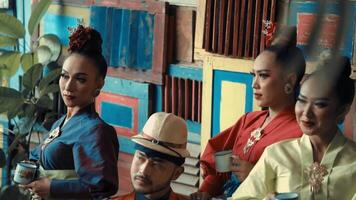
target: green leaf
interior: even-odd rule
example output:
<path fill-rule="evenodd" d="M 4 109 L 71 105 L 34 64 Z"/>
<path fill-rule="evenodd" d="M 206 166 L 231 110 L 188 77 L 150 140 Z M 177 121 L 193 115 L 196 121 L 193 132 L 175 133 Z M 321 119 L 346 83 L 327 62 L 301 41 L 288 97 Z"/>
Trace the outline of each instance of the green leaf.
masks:
<path fill-rule="evenodd" d="M 41 19 L 46 12 L 47 12 L 48 8 L 52 2 L 52 0 L 40 0 L 42 1 L 38 2 L 36 6 L 32 12 L 28 25 L 28 29 L 30 36 L 32 36 L 35 29 L 38 25 Z"/>
<path fill-rule="evenodd" d="M 1 55 L 0 56 L 0 72 L 3 76 L 8 77 L 15 75 L 20 65 L 21 53 L 17 52 L 6 52 Z"/>
<path fill-rule="evenodd" d="M 43 66 L 40 64 L 35 64 L 24 74 L 23 79 L 23 86 L 28 89 L 32 90 L 40 79 L 41 79 L 43 70 Z"/>
<path fill-rule="evenodd" d="M 52 56 L 50 59 L 50 61 L 54 62 L 57 61 L 60 55 L 61 51 L 61 44 L 59 39 L 56 35 L 52 34 L 46 34 L 42 36 L 41 36 L 39 40 L 39 44 L 42 45 L 49 47 L 49 48 L 51 52 Z"/>
<path fill-rule="evenodd" d="M 26 53 L 21 56 L 21 62 L 23 71 L 25 72 L 32 66 L 37 63 L 38 63 L 37 53 L 35 52 L 28 52 L 30 53 Z"/>
<path fill-rule="evenodd" d="M 25 35 L 25 29 L 22 23 L 15 17 L 8 15 L 4 13 L 0 13 L 0 25 L 1 23 L 0 29 L 0 33 L 2 33 L 6 35 L 11 36 L 15 38 L 23 38 Z"/>
<path fill-rule="evenodd" d="M 50 86 L 43 88 L 45 89 L 41 91 L 40 89 L 40 97 L 42 97 L 42 96 L 50 93 L 54 93 L 59 91 L 59 85 L 57 84 L 53 84 L 49 85 Z"/>
<path fill-rule="evenodd" d="M 50 71 L 50 73 L 42 79 L 41 80 L 39 84 L 39 89 L 40 91 L 44 90 L 44 88 L 49 86 L 49 84 L 57 79 L 61 73 L 62 69 L 60 68 Z"/>
<path fill-rule="evenodd" d="M 14 89 L 5 87 L 0 87 L 0 113 L 8 112 L 10 110 L 15 110 L 20 104 L 21 106 L 24 101 L 24 100 L 22 97 L 21 93 Z"/>
<path fill-rule="evenodd" d="M 4 167 L 6 164 L 6 156 L 3 150 L 3 149 L 0 148 L 0 168 Z"/>
<path fill-rule="evenodd" d="M 23 117 L 27 118 L 31 118 L 35 116 L 36 114 L 36 108 L 35 104 L 26 104 L 25 108 L 24 106 L 25 116 Z"/>
<path fill-rule="evenodd" d="M 15 46 L 17 45 L 17 40 L 16 38 L 4 36 L 0 36 L 0 47 Z"/>
<path fill-rule="evenodd" d="M 40 98 L 37 102 L 36 105 L 39 107 L 48 109 L 52 110 L 53 104 L 52 100 L 46 95 L 41 97 Z"/>
<path fill-rule="evenodd" d="M 20 115 L 23 111 L 22 112 L 22 107 L 24 104 L 23 100 L 21 103 L 20 103 L 14 108 L 10 110 L 8 110 L 7 115 L 8 119 L 12 119 L 15 118 L 15 117 Z"/>
<path fill-rule="evenodd" d="M 27 135 L 30 131 L 31 129 L 34 125 L 37 119 L 37 117 L 33 116 L 31 117 L 26 117 L 22 119 L 21 118 L 20 127 L 20 134 L 23 135 Z"/>
<path fill-rule="evenodd" d="M 42 45 L 38 47 L 37 50 L 38 62 L 44 65 L 46 65 L 51 61 L 52 53 L 49 47 Z"/>

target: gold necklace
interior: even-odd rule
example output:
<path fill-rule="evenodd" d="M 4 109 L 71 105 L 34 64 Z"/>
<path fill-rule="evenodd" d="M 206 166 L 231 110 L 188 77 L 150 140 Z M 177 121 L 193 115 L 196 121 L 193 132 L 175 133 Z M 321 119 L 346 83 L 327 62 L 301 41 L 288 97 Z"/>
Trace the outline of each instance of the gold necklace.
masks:
<path fill-rule="evenodd" d="M 250 150 L 254 145 L 256 143 L 261 139 L 263 133 L 262 132 L 264 128 L 268 125 L 271 120 L 271 117 L 269 116 L 267 116 L 261 127 L 259 127 L 251 132 L 251 134 L 243 149 L 244 154 L 248 153 Z"/>
<path fill-rule="evenodd" d="M 243 149 L 244 154 L 245 154 L 250 151 L 250 150 L 255 143 L 261 139 L 262 133 L 262 127 L 260 127 L 251 132 L 251 134 Z"/>

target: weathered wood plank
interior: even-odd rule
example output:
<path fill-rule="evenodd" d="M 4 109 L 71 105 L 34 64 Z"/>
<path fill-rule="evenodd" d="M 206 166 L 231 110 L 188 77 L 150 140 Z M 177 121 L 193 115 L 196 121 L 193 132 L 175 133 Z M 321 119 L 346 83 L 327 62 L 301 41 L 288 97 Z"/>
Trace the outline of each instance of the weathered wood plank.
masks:
<path fill-rule="evenodd" d="M 256 0 L 248 0 L 247 3 L 247 12 L 246 27 L 245 44 L 244 58 L 245 57 L 251 57 L 252 52 L 253 38 L 253 27 L 254 29 L 253 22 L 254 22 L 253 18 L 254 14 L 253 12 L 254 6 L 254 1 Z"/>
<path fill-rule="evenodd" d="M 213 19 L 213 23 L 212 40 L 212 51 L 213 53 L 217 53 L 218 44 L 219 24 L 219 14 L 220 0 L 214 0 L 214 4 Z"/>
<path fill-rule="evenodd" d="M 240 17 L 239 30 L 238 47 L 238 52 L 237 56 L 239 57 L 243 57 L 244 52 L 245 40 L 245 28 L 246 30 L 245 24 L 247 12 L 246 14 L 247 7 L 246 2 L 248 0 L 242 0 L 240 10 Z"/>
<path fill-rule="evenodd" d="M 232 51 L 231 51 L 232 49 L 233 37 L 232 38 L 233 33 L 234 23 L 234 12 L 233 14 L 234 8 L 234 0 L 228 0 L 227 10 L 226 23 L 225 41 L 224 44 L 224 55 L 227 56 L 231 55 Z"/>
<path fill-rule="evenodd" d="M 174 181 L 176 183 L 184 184 L 189 186 L 196 187 L 198 186 L 199 178 L 200 177 L 184 173 L 180 175 L 179 178 Z"/>
<path fill-rule="evenodd" d="M 237 57 L 238 55 L 238 44 L 240 35 L 239 35 L 240 17 L 240 4 L 241 4 L 240 0 L 235 0 L 234 13 L 234 25 L 233 42 L 232 55 L 233 57 Z"/>
<path fill-rule="evenodd" d="M 261 18 L 262 0 L 256 0 L 255 11 L 254 28 L 253 40 L 252 57 L 255 58 L 258 56 L 259 52 L 259 48 L 261 40 L 260 41 L 261 35 L 261 26 L 262 22 Z"/>
<path fill-rule="evenodd" d="M 224 52 L 224 47 L 225 41 L 224 43 L 225 38 L 225 34 L 226 30 L 225 31 L 226 23 L 227 3 L 226 1 L 228 0 L 220 0 L 219 17 L 219 24 L 218 29 L 219 27 L 218 34 L 218 51 L 217 51 L 219 54 L 223 54 Z"/>

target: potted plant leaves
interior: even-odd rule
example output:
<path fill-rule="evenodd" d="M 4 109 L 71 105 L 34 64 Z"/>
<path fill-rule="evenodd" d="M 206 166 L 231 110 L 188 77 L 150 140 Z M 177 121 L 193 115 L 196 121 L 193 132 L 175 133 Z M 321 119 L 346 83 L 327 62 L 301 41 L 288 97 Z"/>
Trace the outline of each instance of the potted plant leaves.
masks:
<path fill-rule="evenodd" d="M 11 158 L 13 167 L 18 162 L 27 158 L 29 150 L 29 138 L 33 132 L 46 132 L 51 120 L 58 116 L 53 107 L 56 98 L 54 94 L 58 92 L 59 88 L 57 80 L 61 71 L 56 62 L 61 54 L 61 45 L 57 36 L 53 34 L 47 34 L 40 37 L 29 45 L 32 49 L 28 52 L 19 52 L 19 40 L 25 37 L 26 30 L 23 24 L 15 17 L 0 12 L 0 47 L 10 47 L 14 50 L 8 51 L 0 51 L 0 79 L 13 77 L 21 66 L 24 73 L 19 83 L 20 87 L 16 89 L 4 86 L 0 87 L 0 113 L 5 114 L 13 128 L 7 130 L 9 137 L 12 137 L 12 141 L 7 151 L 0 149 L 0 167 L 4 167 L 7 159 Z M 27 30 L 32 39 L 41 19 L 52 2 L 51 0 L 41 0 L 36 5 L 31 14 Z M 19 192 L 20 190 L 14 185 L 9 185 L 2 188 L 0 195 L 0 199 L 6 198 L 11 196 L 11 199 L 21 199 L 26 197 Z"/>

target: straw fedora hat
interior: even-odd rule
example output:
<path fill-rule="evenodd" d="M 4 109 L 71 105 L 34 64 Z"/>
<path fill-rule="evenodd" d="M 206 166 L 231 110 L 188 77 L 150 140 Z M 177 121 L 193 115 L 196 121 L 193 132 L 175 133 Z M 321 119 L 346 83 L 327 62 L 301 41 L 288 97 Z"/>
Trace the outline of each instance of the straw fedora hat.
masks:
<path fill-rule="evenodd" d="M 158 112 L 151 115 L 147 121 L 144 126 L 141 134 L 132 137 L 133 141 L 147 148 L 149 148 L 162 153 L 177 157 L 187 157 L 190 155 L 187 149 L 187 126 L 185 122 L 182 118 L 178 117 L 174 114 L 162 112 Z"/>

